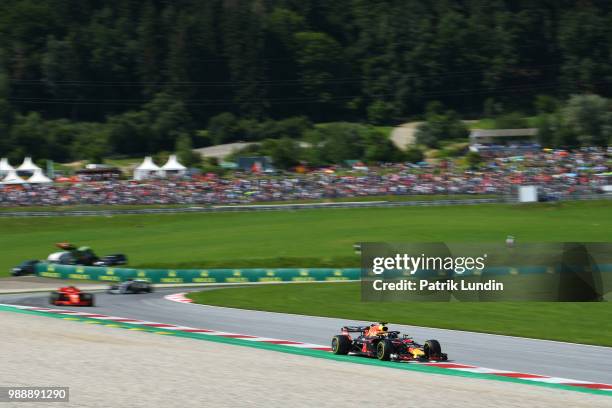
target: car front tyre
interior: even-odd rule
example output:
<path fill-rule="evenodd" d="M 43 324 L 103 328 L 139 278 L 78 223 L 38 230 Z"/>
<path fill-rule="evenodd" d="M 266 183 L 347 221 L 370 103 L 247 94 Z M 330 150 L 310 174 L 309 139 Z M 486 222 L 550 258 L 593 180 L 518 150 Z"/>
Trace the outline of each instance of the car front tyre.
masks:
<path fill-rule="evenodd" d="M 86 306 L 92 307 L 95 306 L 95 299 L 94 295 L 89 293 L 84 293 L 86 294 L 82 294 L 82 299 L 85 303 L 86 301 Z"/>
<path fill-rule="evenodd" d="M 438 341 L 436 340 L 427 340 L 424 344 L 423 349 L 426 358 L 439 358 L 442 356 L 441 347 Z"/>

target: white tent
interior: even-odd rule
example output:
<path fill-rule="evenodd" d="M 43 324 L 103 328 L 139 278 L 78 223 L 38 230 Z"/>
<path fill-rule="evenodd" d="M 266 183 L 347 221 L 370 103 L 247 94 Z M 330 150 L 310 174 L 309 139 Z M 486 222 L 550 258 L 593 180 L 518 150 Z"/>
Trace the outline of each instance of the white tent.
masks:
<path fill-rule="evenodd" d="M 186 167 L 179 163 L 177 159 L 176 155 L 170 155 L 167 162 L 161 167 L 161 169 L 164 175 L 184 175 L 186 171 Z"/>
<path fill-rule="evenodd" d="M 2 181 L 2 184 L 24 184 L 25 182 L 22 178 L 18 176 L 15 170 L 10 170 L 6 176 Z"/>
<path fill-rule="evenodd" d="M 37 170 L 42 170 L 37 165 L 33 163 L 31 157 L 25 157 L 23 162 L 17 169 L 17 171 L 22 172 L 20 171 L 27 172 L 32 172 L 32 173 Z"/>
<path fill-rule="evenodd" d="M 135 168 L 134 173 L 134 180 L 141 180 L 160 174 L 160 168 L 155 164 L 150 156 L 146 156 L 141 164 Z"/>
<path fill-rule="evenodd" d="M 10 171 L 14 170 L 13 166 L 10 165 L 7 158 L 1 158 L 0 161 L 0 177 L 5 175 L 9 173 Z"/>
<path fill-rule="evenodd" d="M 40 169 L 36 169 L 33 174 L 27 181 L 28 183 L 35 184 L 41 184 L 52 183 L 52 180 L 45 175 Z"/>

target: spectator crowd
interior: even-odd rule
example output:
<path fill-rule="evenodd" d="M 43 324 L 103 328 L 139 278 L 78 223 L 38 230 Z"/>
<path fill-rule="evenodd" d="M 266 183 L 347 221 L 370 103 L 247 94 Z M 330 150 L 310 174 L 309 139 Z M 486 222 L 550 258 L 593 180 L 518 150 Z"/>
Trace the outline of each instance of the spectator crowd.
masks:
<path fill-rule="evenodd" d="M 121 180 L 90 182 L 56 183 L 49 185 L 0 186 L 0 206 L 47 206 L 89 204 L 176 204 L 215 205 L 313 199 L 350 198 L 369 196 L 447 194 L 498 195 L 513 194 L 518 185 L 538 185 L 541 196 L 547 199 L 559 199 L 574 195 L 600 193 L 603 186 L 610 184 L 610 151 L 592 148 L 571 152 L 546 150 L 513 157 L 494 157 L 486 159 L 475 168 L 469 169 L 450 160 L 442 160 L 435 164 L 388 164 L 361 170 L 322 169 L 301 174 L 270 175 L 250 173 L 236 173 L 226 177 L 211 175 L 194 179 L 156 180 L 136 181 Z"/>

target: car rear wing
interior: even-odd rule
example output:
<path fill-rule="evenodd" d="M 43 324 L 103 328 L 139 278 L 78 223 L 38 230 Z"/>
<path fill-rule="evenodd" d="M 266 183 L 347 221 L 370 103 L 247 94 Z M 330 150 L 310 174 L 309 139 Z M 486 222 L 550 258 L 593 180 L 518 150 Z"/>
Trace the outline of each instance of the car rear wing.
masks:
<path fill-rule="evenodd" d="M 369 329 L 369 326 L 344 326 L 343 328 L 342 326 L 342 331 L 351 332 L 364 332 L 364 331 Z"/>

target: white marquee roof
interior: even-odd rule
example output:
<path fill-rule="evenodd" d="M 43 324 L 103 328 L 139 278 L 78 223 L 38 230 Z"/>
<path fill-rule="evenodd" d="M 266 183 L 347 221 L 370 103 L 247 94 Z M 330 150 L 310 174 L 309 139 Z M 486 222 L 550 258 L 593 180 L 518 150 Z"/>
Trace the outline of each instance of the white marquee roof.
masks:
<path fill-rule="evenodd" d="M 7 172 L 15 169 L 10 164 L 7 158 L 1 158 L 0 161 L 0 171 L 5 172 Z"/>
<path fill-rule="evenodd" d="M 3 184 L 24 184 L 25 182 L 22 178 L 18 176 L 15 170 L 10 170 L 6 176 L 2 181 Z"/>
<path fill-rule="evenodd" d="M 35 184 L 52 183 L 52 180 L 45 175 L 44 174 L 41 169 L 36 169 L 33 174 L 27 181 L 29 183 Z"/>
<path fill-rule="evenodd" d="M 176 155 L 170 155 L 167 162 L 161 167 L 162 170 L 177 171 L 186 170 L 186 167 L 179 163 L 177 159 Z"/>
<path fill-rule="evenodd" d="M 158 171 L 160 168 L 153 161 L 151 156 L 146 156 L 143 162 L 134 170 L 147 171 Z"/>
<path fill-rule="evenodd" d="M 40 167 L 33 163 L 31 157 L 25 157 L 23 163 L 16 169 L 19 171 L 31 171 L 40 170 Z"/>

